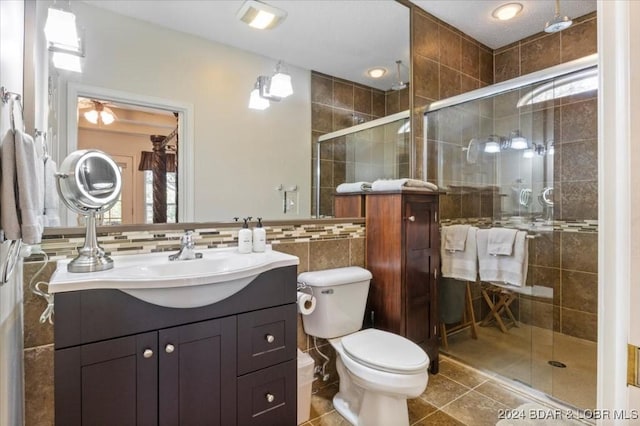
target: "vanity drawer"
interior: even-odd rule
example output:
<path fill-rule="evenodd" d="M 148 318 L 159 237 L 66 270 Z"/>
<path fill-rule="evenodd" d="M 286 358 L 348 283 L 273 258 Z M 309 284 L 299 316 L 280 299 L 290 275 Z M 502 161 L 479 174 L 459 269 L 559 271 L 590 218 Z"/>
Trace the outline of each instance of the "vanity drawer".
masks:
<path fill-rule="evenodd" d="M 279 426 L 296 424 L 297 416 L 297 399 L 296 360 L 291 360 L 286 362 L 248 374 L 238 378 L 237 385 L 238 415 L 237 419 L 239 425 L 270 425 Z"/>
<path fill-rule="evenodd" d="M 296 333 L 297 309 L 295 303 L 248 313 L 238 316 L 238 376 L 263 368 L 296 358 Z"/>

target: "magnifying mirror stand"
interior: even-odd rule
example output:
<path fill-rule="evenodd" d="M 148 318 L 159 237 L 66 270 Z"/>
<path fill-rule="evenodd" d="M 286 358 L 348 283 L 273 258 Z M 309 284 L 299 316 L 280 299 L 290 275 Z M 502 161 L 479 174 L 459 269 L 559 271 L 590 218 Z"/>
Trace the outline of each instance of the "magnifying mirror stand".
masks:
<path fill-rule="evenodd" d="M 79 255 L 68 264 L 67 268 L 69 272 L 76 272 L 81 273 L 108 270 L 113 268 L 113 260 L 105 254 L 104 250 L 98 245 L 96 233 L 96 211 L 90 211 L 86 216 L 86 230 L 85 239 L 83 247 L 78 249 Z"/>

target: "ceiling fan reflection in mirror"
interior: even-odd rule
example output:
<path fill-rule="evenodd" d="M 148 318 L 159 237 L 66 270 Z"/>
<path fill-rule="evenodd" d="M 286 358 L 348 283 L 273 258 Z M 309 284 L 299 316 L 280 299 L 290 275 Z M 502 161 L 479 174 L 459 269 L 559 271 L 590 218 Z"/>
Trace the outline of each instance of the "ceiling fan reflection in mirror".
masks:
<path fill-rule="evenodd" d="M 93 124 L 98 124 L 99 122 L 105 125 L 110 125 L 118 118 L 110 106 L 116 107 L 108 102 L 84 98 L 79 97 L 78 100 L 78 112 L 84 109 L 83 116 L 87 121 Z"/>

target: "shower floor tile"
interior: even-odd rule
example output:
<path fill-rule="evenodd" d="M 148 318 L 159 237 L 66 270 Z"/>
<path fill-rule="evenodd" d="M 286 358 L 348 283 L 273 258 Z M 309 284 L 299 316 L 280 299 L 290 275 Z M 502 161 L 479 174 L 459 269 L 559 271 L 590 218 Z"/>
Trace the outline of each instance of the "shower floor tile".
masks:
<path fill-rule="evenodd" d="M 596 361 L 597 347 L 596 343 L 520 323 L 520 328 L 511 328 L 508 333 L 503 333 L 495 327 L 479 327 L 477 340 L 471 339 L 468 331 L 464 330 L 448 337 L 449 348 L 445 352 L 454 358 L 483 371 L 487 371 L 524 384 L 574 406 L 585 409 L 594 409 L 596 404 Z M 559 361 L 565 364 L 566 368 L 553 367 L 547 363 L 551 360 Z"/>

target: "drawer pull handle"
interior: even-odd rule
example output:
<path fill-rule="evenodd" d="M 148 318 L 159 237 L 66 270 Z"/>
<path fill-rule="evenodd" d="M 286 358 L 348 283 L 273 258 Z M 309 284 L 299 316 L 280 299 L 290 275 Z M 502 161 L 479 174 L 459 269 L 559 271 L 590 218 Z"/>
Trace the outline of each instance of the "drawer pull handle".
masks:
<path fill-rule="evenodd" d="M 275 400 L 275 396 L 273 394 L 269 393 L 268 392 L 265 396 L 267 402 L 271 403 Z"/>
<path fill-rule="evenodd" d="M 167 344 L 165 347 L 165 349 L 166 353 L 170 354 L 174 352 L 175 348 L 174 345 L 170 344 Z"/>
<path fill-rule="evenodd" d="M 273 343 L 275 341 L 275 337 L 273 335 L 269 334 L 268 333 L 265 337 L 265 340 L 269 343 Z"/>
<path fill-rule="evenodd" d="M 147 359 L 152 357 L 153 355 L 153 351 L 150 349 L 145 349 L 143 353 L 143 357 Z"/>
<path fill-rule="evenodd" d="M 415 216 L 411 215 L 413 216 L 410 216 L 406 219 L 411 222 L 415 222 Z"/>

